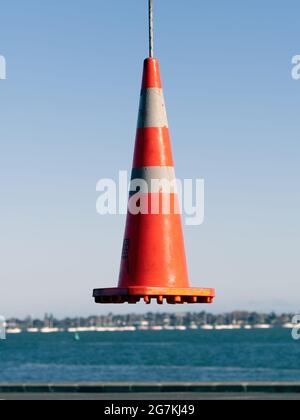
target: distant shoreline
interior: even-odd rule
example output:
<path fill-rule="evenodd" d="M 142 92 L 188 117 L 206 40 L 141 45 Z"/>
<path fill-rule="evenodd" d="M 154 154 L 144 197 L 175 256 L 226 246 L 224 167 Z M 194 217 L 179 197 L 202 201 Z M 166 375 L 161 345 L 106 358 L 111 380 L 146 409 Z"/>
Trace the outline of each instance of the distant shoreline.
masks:
<path fill-rule="evenodd" d="M 246 330 L 266 330 L 275 328 L 288 329 L 292 329 L 296 326 L 291 323 L 280 326 L 280 325 L 275 326 L 268 324 L 260 324 L 252 326 L 250 325 L 205 325 L 198 327 L 191 328 L 187 327 L 160 327 L 162 326 L 145 327 L 83 327 L 63 329 L 61 328 L 47 328 L 35 329 L 31 328 L 24 330 L 18 328 L 12 329 L 7 329 L 6 334 L 43 334 L 66 333 L 74 334 L 90 332 L 100 333 L 111 332 L 125 332 L 148 331 L 156 332 L 161 331 L 193 331 L 197 330 L 208 331 L 229 331 L 239 330 L 237 331 Z"/>
<path fill-rule="evenodd" d="M 204 312 L 168 313 L 154 313 L 150 312 L 142 314 L 136 314 L 134 313 L 121 315 L 111 313 L 104 315 L 58 319 L 53 314 L 45 314 L 44 319 L 36 319 L 29 317 L 22 319 L 14 318 L 6 319 L 2 318 L 2 331 L 5 326 L 7 334 L 33 333 L 52 333 L 67 332 L 75 334 L 86 332 L 124 332 L 147 331 L 171 331 L 202 330 L 236 330 L 269 329 L 278 327 L 283 328 L 292 329 L 298 326 L 295 323 L 298 318 L 293 314 L 288 313 L 279 315 L 272 313 L 262 313 L 242 311 L 233 311 L 235 312 L 220 314 L 213 314 Z"/>

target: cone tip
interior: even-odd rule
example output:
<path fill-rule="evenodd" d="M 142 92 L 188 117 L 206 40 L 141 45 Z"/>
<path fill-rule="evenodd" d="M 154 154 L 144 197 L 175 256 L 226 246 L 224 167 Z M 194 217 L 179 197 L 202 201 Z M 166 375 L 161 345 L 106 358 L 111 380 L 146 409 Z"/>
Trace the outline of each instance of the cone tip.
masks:
<path fill-rule="evenodd" d="M 142 89 L 153 88 L 162 88 L 162 84 L 160 74 L 159 60 L 156 58 L 153 58 L 149 57 L 145 59 L 144 64 L 144 71 L 143 76 Z"/>

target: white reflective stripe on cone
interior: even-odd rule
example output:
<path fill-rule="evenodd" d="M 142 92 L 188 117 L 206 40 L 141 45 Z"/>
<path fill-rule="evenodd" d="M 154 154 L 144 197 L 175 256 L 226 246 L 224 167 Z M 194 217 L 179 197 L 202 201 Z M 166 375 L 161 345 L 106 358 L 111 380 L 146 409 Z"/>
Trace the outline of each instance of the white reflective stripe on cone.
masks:
<path fill-rule="evenodd" d="M 139 111 L 138 124 L 138 128 L 157 128 L 168 127 L 168 122 L 166 108 L 162 89 L 154 88 L 150 88 L 146 89 L 143 89 L 141 94 Z"/>
<path fill-rule="evenodd" d="M 131 179 L 130 190 L 131 194 L 139 192 L 142 193 L 167 193 L 165 194 L 177 193 L 177 186 L 174 167 L 145 167 L 141 168 L 134 168 L 132 171 L 132 175 Z"/>

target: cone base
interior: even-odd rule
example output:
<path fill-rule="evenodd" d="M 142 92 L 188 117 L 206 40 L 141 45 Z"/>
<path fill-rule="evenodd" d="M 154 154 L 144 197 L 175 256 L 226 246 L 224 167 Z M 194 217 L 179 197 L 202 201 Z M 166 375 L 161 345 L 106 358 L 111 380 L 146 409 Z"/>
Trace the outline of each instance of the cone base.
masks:
<path fill-rule="evenodd" d="M 146 304 L 150 304 L 152 299 L 156 299 L 158 304 L 163 304 L 165 300 L 167 304 L 212 304 L 215 297 L 215 290 L 207 288 L 169 288 L 151 287 L 135 286 L 137 287 L 100 289 L 95 289 L 93 295 L 96 303 L 105 304 L 119 304 L 124 303 L 135 304 L 139 302 L 143 299 Z"/>

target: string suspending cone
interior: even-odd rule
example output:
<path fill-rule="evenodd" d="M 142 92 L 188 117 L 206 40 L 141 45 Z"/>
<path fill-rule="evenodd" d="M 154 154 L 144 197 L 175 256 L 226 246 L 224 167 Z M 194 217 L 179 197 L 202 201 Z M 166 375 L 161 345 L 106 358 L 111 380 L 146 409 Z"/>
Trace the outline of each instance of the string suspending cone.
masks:
<path fill-rule="evenodd" d="M 96 303 L 125 303 L 134 304 L 143 299 L 149 305 L 154 298 L 161 305 L 165 300 L 168 304 L 201 303 L 212 303 L 215 296 L 214 288 L 191 288 L 189 283 L 181 219 L 178 209 L 179 204 L 177 192 L 175 187 L 167 193 L 153 187 L 151 180 L 162 180 L 175 181 L 175 174 L 167 116 L 163 93 L 158 60 L 152 57 L 145 59 L 135 148 L 132 175 L 132 186 L 138 178 L 144 180 L 148 187 L 146 191 L 140 190 L 130 195 L 129 202 L 129 208 L 126 225 L 118 287 L 109 289 L 94 289 L 94 296 Z M 130 210 L 131 199 L 135 204 L 139 202 L 149 207 L 147 214 L 133 214 Z M 165 213 L 162 202 L 167 198 L 170 203 L 170 211 Z M 153 204 L 157 207 L 154 213 Z"/>

